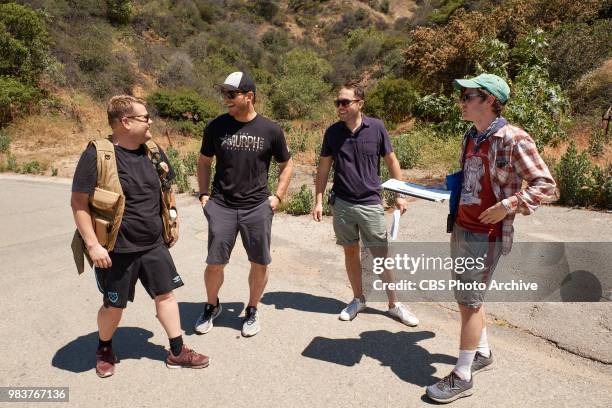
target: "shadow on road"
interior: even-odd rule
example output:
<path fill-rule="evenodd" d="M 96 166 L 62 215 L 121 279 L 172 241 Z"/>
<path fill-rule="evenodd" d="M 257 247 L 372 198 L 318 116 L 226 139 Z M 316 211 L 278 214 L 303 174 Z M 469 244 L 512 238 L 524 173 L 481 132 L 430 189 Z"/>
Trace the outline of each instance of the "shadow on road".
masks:
<path fill-rule="evenodd" d="M 359 339 L 333 339 L 322 337 L 315 337 L 302 353 L 303 356 L 350 367 L 358 364 L 364 355 L 380 361 L 381 365 L 390 367 L 393 372 L 402 380 L 419 386 L 428 386 L 440 380 L 432 375 L 437 371 L 432 364 L 436 363 L 455 364 L 457 358 L 444 354 L 431 354 L 424 348 L 417 344 L 419 341 L 435 337 L 434 333 L 429 331 L 393 333 L 385 330 L 361 332 Z"/>
<path fill-rule="evenodd" d="M 265 293 L 260 302 L 267 305 L 274 305 L 277 310 L 292 309 L 308 312 L 328 314 L 338 314 L 347 304 L 337 299 L 298 292 L 288 292 L 281 291 L 277 292 L 271 292 Z M 379 310 L 367 307 L 363 313 L 370 314 L 386 314 Z"/>
<path fill-rule="evenodd" d="M 153 332 L 141 328 L 133 327 L 119 327 L 113 337 L 113 349 L 119 360 L 148 358 L 154 360 L 165 361 L 166 356 L 166 352 L 165 348 L 159 345 L 151 343 L 147 340 L 153 337 Z M 95 365 L 95 351 L 98 345 L 98 332 L 94 332 L 79 337 L 64 346 L 57 351 L 53 357 L 52 362 L 52 366 L 64 370 L 79 373 L 94 369 Z"/>
<path fill-rule="evenodd" d="M 228 302 L 230 303 L 221 302 L 222 308 L 222 312 L 214 321 L 214 326 L 231 328 L 237 330 L 241 330 L 243 318 L 240 316 L 245 306 L 243 302 Z M 204 306 L 203 302 L 192 303 L 188 302 L 179 302 L 179 307 L 181 326 L 187 336 L 195 334 L 194 329 L 194 325 L 198 317 L 202 314 Z"/>

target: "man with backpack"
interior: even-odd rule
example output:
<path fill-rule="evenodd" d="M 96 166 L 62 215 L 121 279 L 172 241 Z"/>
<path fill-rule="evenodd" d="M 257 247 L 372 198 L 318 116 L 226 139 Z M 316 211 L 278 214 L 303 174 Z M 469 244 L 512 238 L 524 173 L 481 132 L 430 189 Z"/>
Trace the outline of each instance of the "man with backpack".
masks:
<path fill-rule="evenodd" d="M 152 122 L 142 99 L 124 95 L 112 97 L 108 105 L 107 114 L 112 133 L 108 138 L 91 142 L 82 155 L 75 171 L 72 188 L 71 205 L 78 230 L 73 241 L 73 249 L 79 272 L 83 269 L 83 252 L 93 266 L 98 287 L 103 295 L 103 303 L 98 312 L 99 343 L 96 353 L 96 374 L 103 378 L 113 375 L 117 358 L 112 349 L 112 338 L 128 301 L 134 301 L 135 283 L 139 279 L 155 303 L 157 316 L 169 338 L 170 347 L 165 364 L 170 368 L 186 367 L 201 368 L 208 366 L 209 358 L 186 347 L 182 339 L 178 305 L 172 290 L 184 285 L 167 248 L 178 240 L 178 216 L 170 186 L 174 174 L 163 151 L 152 142 L 149 128 Z M 79 246 L 82 250 L 79 264 L 77 255 Z"/>

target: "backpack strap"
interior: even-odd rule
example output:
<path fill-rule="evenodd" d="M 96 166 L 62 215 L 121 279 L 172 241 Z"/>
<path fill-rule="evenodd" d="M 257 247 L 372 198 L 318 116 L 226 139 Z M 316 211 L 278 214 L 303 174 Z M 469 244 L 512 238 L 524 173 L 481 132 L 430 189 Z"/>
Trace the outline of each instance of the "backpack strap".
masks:
<path fill-rule="evenodd" d="M 171 181 L 167 180 L 167 176 L 169 171 L 169 167 L 167 163 L 162 160 L 160 149 L 158 145 L 152 140 L 145 141 L 147 155 L 155 167 L 159 177 L 162 190 L 167 191 L 171 189 Z"/>
<path fill-rule="evenodd" d="M 97 187 L 107 190 L 113 191 L 123 195 L 123 192 L 120 184 L 116 160 L 115 148 L 109 137 L 105 139 L 94 140 L 89 143 L 95 146 L 97 154 Z"/>

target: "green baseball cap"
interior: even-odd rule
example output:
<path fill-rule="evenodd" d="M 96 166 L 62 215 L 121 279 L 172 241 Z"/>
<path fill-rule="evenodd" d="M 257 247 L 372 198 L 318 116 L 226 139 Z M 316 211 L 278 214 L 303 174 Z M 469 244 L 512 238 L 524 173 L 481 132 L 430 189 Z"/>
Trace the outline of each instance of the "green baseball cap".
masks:
<path fill-rule="evenodd" d="M 456 79 L 453 81 L 453 85 L 456 89 L 467 88 L 483 88 L 493 95 L 502 103 L 506 103 L 509 98 L 510 93 L 510 89 L 507 83 L 498 75 L 484 73 L 470 79 Z"/>

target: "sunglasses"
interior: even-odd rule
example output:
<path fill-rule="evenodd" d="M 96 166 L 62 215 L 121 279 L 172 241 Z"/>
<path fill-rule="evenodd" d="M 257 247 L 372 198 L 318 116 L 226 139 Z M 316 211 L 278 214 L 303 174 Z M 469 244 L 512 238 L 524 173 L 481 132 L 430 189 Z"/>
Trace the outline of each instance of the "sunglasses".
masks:
<path fill-rule="evenodd" d="M 221 92 L 222 96 L 228 98 L 228 99 L 232 99 L 236 98 L 236 96 L 240 94 L 244 94 L 244 92 L 235 90 L 231 91 L 225 91 Z"/>
<path fill-rule="evenodd" d="M 144 123 L 149 122 L 150 118 L 150 114 L 145 114 L 143 115 L 137 115 L 125 116 L 125 118 L 127 118 L 136 119 L 136 120 Z M 144 120 L 141 120 L 135 118 L 139 118 L 140 117 L 144 118 Z"/>
<path fill-rule="evenodd" d="M 472 98 L 479 97 L 483 98 L 486 96 L 480 93 L 464 93 L 459 97 L 459 101 L 462 102 L 467 102 Z"/>
<path fill-rule="evenodd" d="M 348 99 L 337 99 L 334 101 L 334 105 L 337 107 L 341 107 L 339 106 L 345 107 L 345 108 L 349 106 L 353 103 L 359 101 L 359 99 L 352 99 L 354 100 Z"/>

